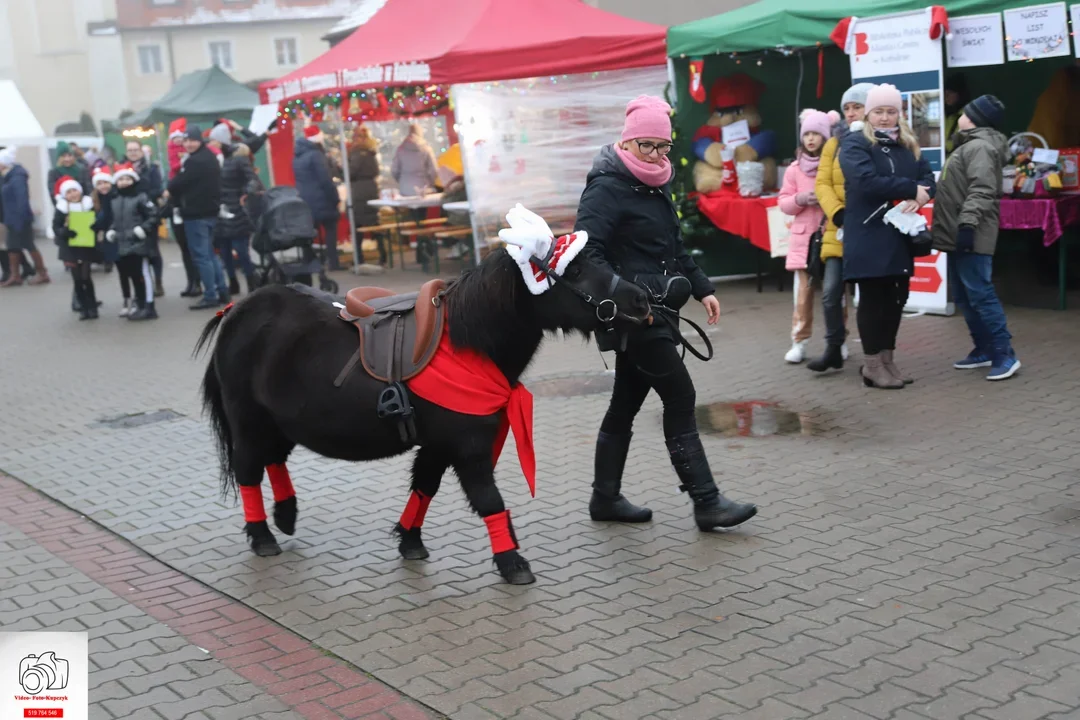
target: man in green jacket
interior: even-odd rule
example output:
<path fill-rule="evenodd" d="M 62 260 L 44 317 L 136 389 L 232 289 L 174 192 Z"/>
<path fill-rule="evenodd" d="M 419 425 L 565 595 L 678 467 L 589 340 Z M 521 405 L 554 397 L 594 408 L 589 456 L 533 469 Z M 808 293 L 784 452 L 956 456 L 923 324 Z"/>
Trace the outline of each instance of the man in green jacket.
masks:
<path fill-rule="evenodd" d="M 1021 366 L 1013 351 L 1004 311 L 991 281 L 993 260 L 999 228 L 1002 169 L 1009 156 L 1006 137 L 997 130 L 1004 118 L 1004 106 L 995 96 L 984 95 L 967 104 L 958 122 L 959 131 L 953 138 L 954 150 L 941 173 L 935 198 L 932 235 L 935 249 L 949 252 L 949 282 L 955 303 L 963 313 L 975 346 L 968 356 L 953 365 L 958 369 L 991 368 L 987 380 L 1003 380 L 1013 376 Z"/>

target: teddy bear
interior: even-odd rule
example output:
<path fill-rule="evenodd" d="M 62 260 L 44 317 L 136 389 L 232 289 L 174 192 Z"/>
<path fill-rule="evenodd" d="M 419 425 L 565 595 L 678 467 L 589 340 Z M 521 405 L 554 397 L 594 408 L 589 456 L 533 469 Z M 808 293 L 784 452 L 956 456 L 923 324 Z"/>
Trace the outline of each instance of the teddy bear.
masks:
<path fill-rule="evenodd" d="M 711 89 L 709 100 L 713 113 L 705 124 L 694 135 L 692 144 L 693 152 L 698 159 L 693 168 L 694 187 L 701 193 L 710 193 L 722 189 L 726 184 L 734 188 L 734 163 L 760 161 L 765 167 L 765 189 L 775 189 L 777 184 L 776 143 L 775 132 L 761 129 L 762 120 L 757 103 L 765 86 L 745 74 L 739 73 L 717 79 Z M 724 146 L 721 129 L 743 120 L 747 122 L 750 133 L 749 140 L 733 149 L 734 156 L 725 170 Z"/>

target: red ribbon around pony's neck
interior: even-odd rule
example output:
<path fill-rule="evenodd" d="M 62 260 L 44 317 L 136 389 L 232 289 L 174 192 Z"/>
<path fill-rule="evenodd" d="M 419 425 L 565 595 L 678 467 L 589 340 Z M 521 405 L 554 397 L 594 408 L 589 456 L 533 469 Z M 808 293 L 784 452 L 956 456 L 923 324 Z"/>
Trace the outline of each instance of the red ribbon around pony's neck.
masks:
<path fill-rule="evenodd" d="M 487 416 L 502 412 L 502 419 L 494 447 L 493 465 L 497 463 L 509 431 L 513 430 L 520 464 L 532 494 L 535 498 L 535 479 L 536 463 L 533 442 L 533 396 L 520 382 L 512 388 L 506 378 L 491 359 L 474 351 L 455 347 L 451 344 L 448 331 L 444 330 L 439 346 L 430 364 L 418 375 L 406 383 L 409 389 L 418 396 L 448 410 L 468 415 Z"/>

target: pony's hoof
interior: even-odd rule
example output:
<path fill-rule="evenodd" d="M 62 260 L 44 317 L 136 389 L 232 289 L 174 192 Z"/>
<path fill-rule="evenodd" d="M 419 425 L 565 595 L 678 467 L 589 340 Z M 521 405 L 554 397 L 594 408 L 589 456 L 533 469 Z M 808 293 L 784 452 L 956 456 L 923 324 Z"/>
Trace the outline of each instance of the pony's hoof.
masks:
<path fill-rule="evenodd" d="M 429 553 L 423 543 L 421 535 L 422 529 L 417 527 L 407 531 L 399 522 L 395 527 L 394 532 L 399 536 L 399 552 L 403 559 L 412 560 L 422 560 L 429 558 Z"/>
<path fill-rule="evenodd" d="M 500 573 L 506 582 L 512 585 L 526 585 L 534 583 L 536 579 L 531 570 L 528 562 L 515 551 L 508 551 L 494 555 L 494 561 Z"/>
<path fill-rule="evenodd" d="M 280 502 L 275 502 L 273 511 L 274 523 L 277 528 L 285 534 L 291 536 L 295 534 L 296 521 L 298 512 L 297 507 L 297 501 L 295 495 Z"/>
<path fill-rule="evenodd" d="M 247 522 L 245 530 L 252 550 L 258 557 L 269 557 L 278 555 L 282 553 L 281 549 L 265 521 L 255 523 Z"/>

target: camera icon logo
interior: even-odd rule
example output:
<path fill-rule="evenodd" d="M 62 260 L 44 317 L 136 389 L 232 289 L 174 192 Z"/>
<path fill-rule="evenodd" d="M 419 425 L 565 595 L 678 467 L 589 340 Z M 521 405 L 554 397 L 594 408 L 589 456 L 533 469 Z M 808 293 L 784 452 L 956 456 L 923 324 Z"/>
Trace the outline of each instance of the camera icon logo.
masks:
<path fill-rule="evenodd" d="M 69 664 L 67 660 L 57 658 L 54 652 L 46 652 L 39 655 L 28 655 L 20 661 L 19 670 L 19 682 L 23 689 L 28 695 L 35 696 L 49 690 L 62 690 L 67 687 L 69 675 Z"/>

